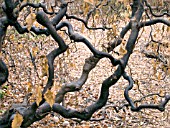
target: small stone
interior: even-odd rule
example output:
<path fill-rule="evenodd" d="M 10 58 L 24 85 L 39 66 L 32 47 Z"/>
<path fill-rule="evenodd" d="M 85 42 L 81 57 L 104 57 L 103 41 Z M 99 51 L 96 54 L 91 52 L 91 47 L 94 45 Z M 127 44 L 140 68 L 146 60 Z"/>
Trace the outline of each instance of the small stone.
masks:
<path fill-rule="evenodd" d="M 54 116 L 53 119 L 53 121 L 58 122 L 59 120 L 60 119 L 56 116 Z"/>
<path fill-rule="evenodd" d="M 71 124 L 67 121 L 64 121 L 63 123 L 63 127 L 66 127 L 70 125 Z"/>

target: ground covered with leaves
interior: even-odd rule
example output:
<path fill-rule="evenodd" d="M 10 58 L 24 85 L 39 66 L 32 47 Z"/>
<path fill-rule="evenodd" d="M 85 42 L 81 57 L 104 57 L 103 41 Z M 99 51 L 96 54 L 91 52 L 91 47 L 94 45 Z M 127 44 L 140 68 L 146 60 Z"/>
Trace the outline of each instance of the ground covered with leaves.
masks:
<path fill-rule="evenodd" d="M 57 43 L 50 37 L 33 35 L 35 33 L 19 35 L 14 28 L 9 28 L 6 37 L 3 49 L 2 57 L 8 66 L 10 72 L 8 81 L 2 86 L 0 94 L 1 101 L 0 108 L 0 115 L 2 113 L 13 105 L 17 105 L 19 103 L 23 103 L 26 94 L 33 93 L 32 96 L 28 96 L 29 100 L 29 103 L 35 101 L 37 91 L 33 88 L 37 85 L 45 86 L 44 85 L 47 81 L 46 66 L 44 56 L 57 47 Z M 82 121 L 75 119 L 66 119 L 57 114 L 52 112 L 44 119 L 31 125 L 30 128 L 39 127 L 47 128 L 50 127 L 64 127 L 87 128 L 96 127 L 94 128 L 121 127 L 157 127 L 162 128 L 170 126 L 170 104 L 169 102 L 164 112 L 162 112 L 155 110 L 146 109 L 139 112 L 133 112 L 130 110 L 124 97 L 124 90 L 128 83 L 124 79 L 120 79 L 114 86 L 110 88 L 110 95 L 106 106 L 94 114 L 90 121 Z M 149 37 L 150 27 L 141 30 L 141 35 L 137 42 L 133 53 L 130 58 L 126 71 L 131 75 L 135 83 L 134 88 L 129 92 L 133 100 L 140 100 L 136 104 L 148 103 L 149 104 L 153 103 L 158 104 L 162 99 L 158 97 L 158 95 L 163 96 L 166 94 L 170 93 L 170 74 L 169 70 L 164 70 L 163 64 L 155 59 L 147 58 L 144 53 L 147 51 L 154 52 L 157 46 L 148 44 L 149 40 L 146 39 Z M 65 83 L 76 80 L 80 77 L 85 59 L 89 57 L 91 54 L 89 50 L 84 44 L 71 42 L 67 37 L 65 29 L 59 32 L 59 33 L 69 45 L 69 50 L 55 59 L 55 81 L 53 91 L 57 91 Z M 79 92 L 72 92 L 67 94 L 63 102 L 64 106 L 75 108 L 80 110 L 94 102 L 98 97 L 100 93 L 101 84 L 105 78 L 112 74 L 116 68 L 112 66 L 108 59 L 102 59 L 92 71 L 89 76 L 88 80 Z M 106 51 L 107 43 L 108 45 L 107 38 L 112 36 L 108 36 L 110 32 L 101 30 L 91 31 L 84 29 L 79 23 L 74 21 L 75 30 L 80 32 L 89 39 L 95 48 L 101 51 Z M 170 38 L 168 34 L 167 28 L 160 25 L 155 25 L 154 30 L 156 34 L 155 37 L 157 39 L 162 38 L 162 35 L 166 37 L 168 41 Z M 125 52 L 120 46 L 111 53 L 118 58 Z M 161 50 L 163 54 L 168 56 L 166 59 L 168 59 L 170 53 L 170 46 L 162 46 Z M 119 28 L 120 28 L 126 24 L 119 24 Z M 126 42 L 128 34 L 124 41 Z M 115 30 L 120 31 L 119 29 Z M 142 97 L 146 98 L 141 99 Z"/>

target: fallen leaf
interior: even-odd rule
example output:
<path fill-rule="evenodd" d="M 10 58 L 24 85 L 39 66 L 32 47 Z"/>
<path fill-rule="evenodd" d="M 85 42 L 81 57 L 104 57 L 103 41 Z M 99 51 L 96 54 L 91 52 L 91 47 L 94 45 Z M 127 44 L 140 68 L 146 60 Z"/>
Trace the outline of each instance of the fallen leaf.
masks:
<path fill-rule="evenodd" d="M 35 13 L 31 13 L 27 16 L 26 21 L 28 31 L 30 31 L 31 28 L 36 19 L 36 17 Z"/>
<path fill-rule="evenodd" d="M 19 113 L 15 113 L 17 114 L 15 115 L 13 120 L 12 123 L 12 128 L 19 128 L 21 125 L 23 121 L 23 119 L 22 115 L 19 114 Z"/>
<path fill-rule="evenodd" d="M 51 90 L 47 90 L 47 91 L 44 96 L 44 97 L 47 103 L 49 103 L 50 107 L 51 105 L 51 108 L 54 103 L 54 98 L 55 98 L 52 91 Z"/>
<path fill-rule="evenodd" d="M 35 94 L 36 92 L 35 96 L 36 94 L 36 102 L 39 107 L 39 104 L 42 100 L 42 90 L 41 92 L 42 87 L 41 86 L 37 86 L 36 89 Z"/>

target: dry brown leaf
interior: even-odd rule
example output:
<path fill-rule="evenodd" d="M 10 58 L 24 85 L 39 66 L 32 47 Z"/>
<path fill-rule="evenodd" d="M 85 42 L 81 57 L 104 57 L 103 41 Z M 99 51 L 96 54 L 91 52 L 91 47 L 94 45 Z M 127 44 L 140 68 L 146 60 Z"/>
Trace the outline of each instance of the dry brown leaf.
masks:
<path fill-rule="evenodd" d="M 87 14 L 90 8 L 90 5 L 88 3 L 84 3 L 83 7 L 84 13 L 84 15 L 88 15 Z"/>
<path fill-rule="evenodd" d="M 69 67 L 73 68 L 77 68 L 76 67 L 75 63 L 71 63 L 73 62 L 69 63 Z"/>
<path fill-rule="evenodd" d="M 113 36 L 116 36 L 117 34 L 117 25 L 115 24 L 112 25 L 112 30 Z"/>
<path fill-rule="evenodd" d="M 93 5 L 94 4 L 94 0 L 85 0 L 83 1 Z"/>
<path fill-rule="evenodd" d="M 159 82 L 161 79 L 162 74 L 163 73 L 159 72 L 157 77 L 158 79 Z"/>
<path fill-rule="evenodd" d="M 163 97 L 164 95 L 164 91 L 162 90 L 160 90 L 159 95 Z"/>
<path fill-rule="evenodd" d="M 13 120 L 12 123 L 12 128 L 19 128 L 21 125 L 23 121 L 23 119 L 22 115 L 19 114 L 19 113 L 15 113 L 17 114 L 15 115 Z"/>
<path fill-rule="evenodd" d="M 119 54 L 122 55 L 126 54 L 127 52 L 128 51 L 124 48 L 123 48 L 122 44 L 119 49 Z"/>
<path fill-rule="evenodd" d="M 167 71 L 167 74 L 170 75 L 170 67 Z"/>
<path fill-rule="evenodd" d="M 70 54 L 70 50 L 69 47 L 66 51 L 67 53 L 67 58 Z"/>
<path fill-rule="evenodd" d="M 27 92 L 30 93 L 32 92 L 32 86 L 31 82 L 28 82 L 27 85 Z"/>
<path fill-rule="evenodd" d="M 38 47 L 33 47 L 32 50 L 32 56 L 35 58 L 39 50 Z"/>
<path fill-rule="evenodd" d="M 41 92 L 42 87 L 41 86 L 37 86 L 36 89 L 35 94 L 36 92 L 35 96 L 36 94 L 36 103 L 39 107 L 39 104 L 42 100 L 42 90 Z"/>
<path fill-rule="evenodd" d="M 31 28 L 36 19 L 36 17 L 35 13 L 31 13 L 27 16 L 26 21 L 28 31 L 30 31 Z"/>
<path fill-rule="evenodd" d="M 82 24 L 81 31 L 81 33 L 84 33 L 85 26 L 83 25 L 85 24 Z"/>
<path fill-rule="evenodd" d="M 42 61 L 42 77 L 47 76 L 48 76 L 48 60 L 45 56 Z"/>
<path fill-rule="evenodd" d="M 51 108 L 54 103 L 54 98 L 55 98 L 52 91 L 51 90 L 47 90 L 47 91 L 44 96 L 44 97 L 47 103 L 49 103 L 50 107 L 51 105 Z"/>

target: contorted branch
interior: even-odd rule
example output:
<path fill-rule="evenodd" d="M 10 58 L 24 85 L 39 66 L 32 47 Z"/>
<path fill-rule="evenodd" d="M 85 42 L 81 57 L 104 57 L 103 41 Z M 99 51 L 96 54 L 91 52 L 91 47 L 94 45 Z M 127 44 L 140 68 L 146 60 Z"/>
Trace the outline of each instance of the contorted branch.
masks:
<path fill-rule="evenodd" d="M 58 104 L 54 104 L 53 107 L 53 111 L 60 113 L 63 116 L 67 118 L 79 118 L 83 120 L 87 120 L 91 118 L 92 114 L 97 110 L 104 106 L 106 104 L 109 94 L 109 88 L 117 82 L 123 73 L 127 63 L 129 57 L 132 52 L 134 43 L 135 43 L 138 32 L 137 34 L 135 30 L 135 28 L 132 32 L 128 42 L 127 47 L 126 47 L 128 52 L 127 53 L 122 59 L 123 63 L 123 67 L 122 65 L 119 65 L 116 71 L 110 77 L 103 81 L 101 90 L 99 98 L 95 103 L 89 106 L 82 111 L 80 112 L 76 110 L 72 109 L 66 109 Z M 132 47 L 128 47 L 128 45 L 132 45 Z M 136 26 L 131 26 L 134 27 L 136 28 Z M 133 20 L 132 23 L 134 22 Z M 136 34 L 134 35 L 135 32 Z M 131 29 L 133 30 L 133 28 Z"/>
<path fill-rule="evenodd" d="M 96 58 L 100 58 L 100 59 L 105 57 L 110 59 L 110 60 L 114 67 L 115 66 L 118 64 L 120 64 L 120 61 L 116 59 L 111 55 L 107 53 L 96 50 L 88 40 L 81 35 L 77 33 L 74 33 L 73 29 L 70 23 L 65 21 L 66 22 L 62 22 L 56 26 L 56 28 L 57 30 L 63 28 L 61 27 L 67 26 L 68 28 L 69 35 L 70 39 L 75 41 L 76 42 L 82 42 L 89 48 Z"/>
<path fill-rule="evenodd" d="M 6 34 L 6 32 L 8 25 L 8 21 L 6 17 L 5 16 L 1 18 L 0 19 L 0 86 L 7 81 L 8 77 L 8 69 L 6 65 L 3 61 L 1 57 L 2 47 L 2 43 L 3 45 L 4 38 Z"/>
<path fill-rule="evenodd" d="M 116 47 L 121 44 L 123 39 L 125 35 L 129 30 L 130 28 L 130 24 L 128 23 L 122 30 L 120 33 L 120 36 L 112 42 L 110 42 L 108 48 L 107 46 L 107 51 L 110 52 Z"/>
<path fill-rule="evenodd" d="M 104 106 L 106 104 L 109 94 L 109 88 L 116 83 L 124 72 L 124 68 L 126 67 L 130 54 L 132 53 L 133 47 L 136 41 L 136 39 L 138 35 L 137 21 L 141 20 L 139 19 L 141 18 L 139 17 L 136 18 L 140 18 L 135 20 L 134 19 L 135 17 L 133 17 L 133 19 L 131 21 L 131 27 L 132 31 L 127 43 L 126 48 L 127 52 L 122 59 L 122 65 L 119 65 L 116 71 L 110 77 L 103 81 L 101 90 L 99 98 L 96 102 L 86 108 L 82 111 L 81 112 L 74 109 L 67 109 L 62 106 L 61 105 L 57 103 L 53 105 L 53 111 L 57 112 L 58 113 L 67 118 L 79 118 L 83 120 L 87 120 L 91 118 L 92 114 L 97 110 Z M 142 15 L 143 9 L 141 8 L 138 9 L 136 13 L 139 13 L 140 16 Z M 48 108 L 48 105 L 45 105 L 43 106 Z M 40 111 L 39 111 L 40 113 L 42 112 Z"/>
<path fill-rule="evenodd" d="M 126 99 L 131 107 L 131 110 L 134 111 L 140 111 L 142 109 L 147 108 L 154 109 L 158 109 L 160 111 L 164 111 L 166 105 L 170 99 L 170 95 L 166 95 L 165 98 L 166 99 L 162 101 L 159 105 L 151 104 L 147 104 L 136 106 L 135 105 L 133 101 L 132 100 L 129 95 L 129 91 L 133 88 L 133 82 L 132 78 L 125 73 L 123 75 L 124 79 L 128 80 L 129 84 L 126 88 L 124 92 L 125 99 Z"/>
<path fill-rule="evenodd" d="M 170 16 L 170 13 L 168 12 L 170 10 L 166 10 L 168 11 L 163 13 L 161 14 L 155 14 L 152 9 L 151 5 L 146 1 L 148 0 L 145 0 L 145 3 L 146 5 L 149 9 L 151 14 L 156 17 L 161 17 L 165 15 Z"/>
<path fill-rule="evenodd" d="M 19 106 L 15 106 L 9 109 L 0 119 L 0 127 L 11 127 L 11 123 L 17 111 L 19 113 L 23 116 L 23 121 L 21 127 L 26 127 L 30 126 L 34 122 L 40 120 L 45 117 L 48 113 L 52 111 L 57 113 L 61 115 L 66 118 L 77 118 L 83 120 L 88 120 L 92 117 L 93 113 L 102 108 L 107 102 L 109 95 L 109 88 L 117 83 L 118 80 L 123 76 L 129 83 L 124 92 L 124 96 L 128 103 L 131 107 L 132 111 L 140 111 L 141 109 L 148 108 L 159 109 L 157 110 L 163 111 L 166 105 L 170 99 L 169 95 L 165 96 L 165 100 L 160 103 L 160 105 L 145 105 L 135 106 L 135 102 L 130 98 L 129 93 L 133 86 L 133 81 L 131 77 L 126 74 L 125 69 L 128 63 L 129 58 L 133 52 L 134 47 L 138 37 L 140 29 L 143 27 L 151 25 L 158 23 L 162 23 L 169 26 L 169 21 L 161 19 L 162 18 L 143 22 L 141 22 L 142 15 L 144 11 L 144 6 L 145 0 L 133 0 L 132 11 L 132 15 L 129 22 L 122 30 L 117 40 L 113 40 L 113 42 L 108 48 L 108 52 L 110 52 L 117 46 L 121 43 L 126 33 L 131 30 L 125 49 L 127 52 L 119 59 L 115 59 L 111 54 L 97 50 L 91 43 L 89 40 L 80 34 L 74 32 L 72 24 L 68 21 L 65 21 L 65 19 L 71 19 L 80 21 L 84 24 L 87 29 L 94 29 L 92 30 L 101 29 L 106 29 L 105 27 L 97 28 L 91 28 L 87 25 L 91 15 L 98 7 L 102 5 L 102 0 L 93 9 L 89 11 L 85 20 L 75 16 L 69 16 L 67 13 L 67 8 L 68 4 L 63 0 L 61 0 L 61 4 L 60 8 L 58 12 L 48 12 L 44 4 L 34 4 L 27 2 L 18 7 L 19 1 L 15 3 L 11 0 L 5 0 L 4 9 L 6 16 L 0 19 L 0 39 L 1 43 L 0 48 L 7 28 L 10 25 L 15 27 L 17 31 L 21 34 L 29 32 L 26 26 L 22 26 L 18 20 L 18 15 L 21 10 L 26 7 L 36 8 L 36 21 L 46 28 L 40 29 L 32 26 L 30 31 L 31 31 L 38 35 L 41 34 L 50 35 L 58 45 L 58 48 L 54 49 L 49 53 L 46 56 L 48 60 L 48 80 L 44 88 L 42 97 L 43 99 L 39 106 L 35 102 L 27 106 L 23 105 Z M 54 78 L 54 62 L 55 58 L 66 51 L 68 47 L 64 40 L 64 38 L 58 35 L 57 31 L 61 30 L 63 27 L 67 27 L 68 31 L 68 37 L 76 43 L 79 42 L 84 43 L 93 55 L 86 59 L 83 68 L 81 75 L 78 80 L 67 83 L 63 83 L 63 85 L 58 91 L 55 97 L 55 103 L 51 106 L 45 101 L 44 96 L 48 88 L 49 89 L 53 86 Z M 115 71 L 103 81 L 98 99 L 88 106 L 80 111 L 72 108 L 67 108 L 60 104 L 63 100 L 65 95 L 69 92 L 79 91 L 85 83 L 87 81 L 90 71 L 95 68 L 100 59 L 107 58 L 111 61 L 112 66 L 117 66 Z M 8 70 L 6 66 L 0 58 L 0 85 L 6 81 L 8 76 Z M 47 14 L 51 15 L 49 18 Z M 54 16 L 52 19 L 51 17 Z"/>
<path fill-rule="evenodd" d="M 47 89 L 51 87 L 53 85 L 54 73 L 54 68 L 53 64 L 54 60 L 56 57 L 57 56 L 62 53 L 66 51 L 67 47 L 67 46 L 63 40 L 57 33 L 53 25 L 48 18 L 44 12 L 38 12 L 36 17 L 38 22 L 47 28 L 50 34 L 58 44 L 59 46 L 59 48 L 55 50 L 54 50 L 49 54 L 47 55 L 49 68 L 49 75 L 47 84 L 45 88 L 44 87 L 43 95 L 47 90 Z"/>
<path fill-rule="evenodd" d="M 8 73 L 9 75 L 8 70 L 8 69 L 4 62 L 3 62 L 1 58 L 0 59 L 0 86 L 4 83 L 5 83 L 8 77 Z"/>
<path fill-rule="evenodd" d="M 56 103 L 61 103 L 63 101 L 64 97 L 64 95 L 68 92 L 76 91 L 80 90 L 82 86 L 86 81 L 88 77 L 90 71 L 94 68 L 95 68 L 96 64 L 98 63 L 99 59 L 94 57 L 94 56 L 87 58 L 83 67 L 83 71 L 81 76 L 77 81 L 70 83 L 66 84 L 63 86 L 61 88 L 57 94 L 55 100 Z"/>
<path fill-rule="evenodd" d="M 49 12 L 48 9 L 47 9 L 45 4 L 41 3 L 36 4 L 27 2 L 23 3 L 25 4 L 22 4 L 19 10 L 20 11 L 25 7 L 29 6 L 35 8 L 42 8 L 43 10 L 46 14 L 50 14 L 51 15 L 56 13 L 54 12 Z"/>
<path fill-rule="evenodd" d="M 66 13 L 65 15 L 67 19 L 74 19 L 80 21 L 84 24 L 87 29 L 92 30 L 102 29 L 103 30 L 108 29 L 112 29 L 105 26 L 104 27 L 100 27 L 94 28 L 95 27 L 92 28 L 88 26 L 88 23 L 91 16 L 93 12 L 95 12 L 98 7 L 102 4 L 102 1 L 100 1 L 93 9 L 89 10 L 89 13 L 88 11 L 87 15 L 85 19 L 82 19 L 73 15 L 69 15 Z"/>
<path fill-rule="evenodd" d="M 142 21 L 139 25 L 139 27 L 150 26 L 158 23 L 162 23 L 168 26 L 170 26 L 170 21 L 160 18 L 159 19 L 155 19 L 143 22 Z"/>

